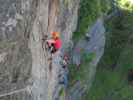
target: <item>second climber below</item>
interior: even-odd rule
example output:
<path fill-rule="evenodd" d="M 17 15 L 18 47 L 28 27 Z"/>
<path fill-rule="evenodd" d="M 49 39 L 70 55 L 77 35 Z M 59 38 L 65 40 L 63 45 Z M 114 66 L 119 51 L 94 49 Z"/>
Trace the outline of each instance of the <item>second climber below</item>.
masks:
<path fill-rule="evenodd" d="M 62 42 L 61 44 L 60 33 L 58 32 L 53 32 L 51 33 L 52 37 L 51 39 L 46 40 L 48 47 L 48 49 L 52 55 L 53 54 L 56 53 L 61 47 Z"/>

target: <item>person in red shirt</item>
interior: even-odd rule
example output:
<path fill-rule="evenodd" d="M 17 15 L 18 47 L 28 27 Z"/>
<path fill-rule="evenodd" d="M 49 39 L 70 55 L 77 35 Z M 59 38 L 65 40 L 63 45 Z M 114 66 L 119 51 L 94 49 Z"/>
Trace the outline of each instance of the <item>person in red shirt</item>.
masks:
<path fill-rule="evenodd" d="M 52 32 L 52 38 L 48 40 L 46 40 L 50 51 L 52 54 L 58 51 L 61 47 L 61 43 L 60 34 L 57 32 Z"/>

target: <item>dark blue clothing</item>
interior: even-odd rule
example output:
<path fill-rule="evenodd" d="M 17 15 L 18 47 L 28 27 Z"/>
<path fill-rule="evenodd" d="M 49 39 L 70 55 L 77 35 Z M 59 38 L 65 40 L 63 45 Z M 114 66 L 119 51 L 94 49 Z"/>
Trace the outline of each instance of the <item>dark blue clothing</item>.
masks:
<path fill-rule="evenodd" d="M 62 80 L 59 81 L 59 84 L 63 84 L 66 89 L 68 84 L 68 79 L 67 74 L 65 74 L 62 76 Z"/>

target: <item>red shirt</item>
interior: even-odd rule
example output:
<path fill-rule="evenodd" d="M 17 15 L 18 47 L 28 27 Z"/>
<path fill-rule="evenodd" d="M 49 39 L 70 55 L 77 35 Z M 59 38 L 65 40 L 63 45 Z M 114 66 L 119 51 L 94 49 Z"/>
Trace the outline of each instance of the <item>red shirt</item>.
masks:
<path fill-rule="evenodd" d="M 57 49 L 59 49 L 61 46 L 61 40 L 60 39 L 56 39 L 54 43 L 54 47 Z"/>

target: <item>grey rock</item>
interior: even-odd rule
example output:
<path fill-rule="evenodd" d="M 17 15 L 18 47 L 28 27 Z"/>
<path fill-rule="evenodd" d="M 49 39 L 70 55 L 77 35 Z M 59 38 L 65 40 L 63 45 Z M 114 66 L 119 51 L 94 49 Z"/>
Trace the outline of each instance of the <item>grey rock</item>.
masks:
<path fill-rule="evenodd" d="M 81 58 L 82 52 L 79 50 L 83 49 L 87 53 L 95 53 L 95 57 L 93 59 L 90 63 L 89 65 L 85 65 L 89 67 L 87 68 L 86 66 L 86 71 L 88 72 L 87 76 L 87 80 L 85 80 L 84 86 L 88 86 L 87 87 L 83 87 L 83 85 L 79 84 L 79 86 L 75 86 L 78 84 L 74 84 L 76 85 L 70 90 L 68 91 L 70 91 L 69 95 L 67 96 L 69 96 L 69 100 L 79 100 L 82 95 L 84 94 L 85 90 L 90 88 L 95 76 L 96 70 L 97 65 L 100 59 L 104 52 L 105 40 L 105 30 L 103 22 L 103 20 L 101 17 L 97 19 L 95 23 L 94 23 L 90 29 L 87 34 L 89 34 L 90 38 L 90 39 L 91 40 L 87 41 L 83 38 L 77 43 L 74 49 L 73 54 L 73 63 L 77 65 L 79 65 L 81 62 Z M 79 49 L 78 51 L 77 53 L 77 49 Z M 70 92 L 72 91 L 73 91 L 75 92 Z"/>
<path fill-rule="evenodd" d="M 58 78 L 57 79 L 57 74 L 60 67 L 60 57 L 61 53 L 57 53 L 53 56 L 52 61 L 47 60 L 52 56 L 44 49 L 45 43 L 41 39 L 46 35 L 50 36 L 51 31 L 57 31 L 61 32 L 63 44 L 61 51 L 65 51 L 65 46 L 71 41 L 72 33 L 76 28 L 78 13 L 77 15 L 79 4 L 79 0 L 72 0 L 66 5 L 63 0 L 6 0 L 0 0 L 0 95 L 5 94 L 5 93 L 9 94 L 13 92 L 13 94 L 2 97 L 0 97 L 0 100 L 54 100 L 54 94 L 58 94 L 56 90 Z M 17 93 L 12 91 L 14 91 L 25 88 L 27 90 Z M 52 70 L 50 72 L 49 67 L 52 66 Z M 30 91 L 26 88 L 30 85 Z"/>

